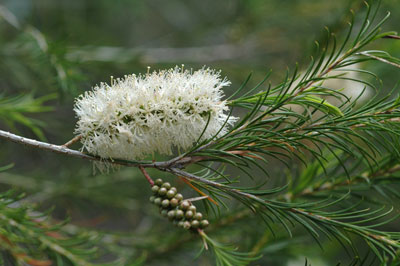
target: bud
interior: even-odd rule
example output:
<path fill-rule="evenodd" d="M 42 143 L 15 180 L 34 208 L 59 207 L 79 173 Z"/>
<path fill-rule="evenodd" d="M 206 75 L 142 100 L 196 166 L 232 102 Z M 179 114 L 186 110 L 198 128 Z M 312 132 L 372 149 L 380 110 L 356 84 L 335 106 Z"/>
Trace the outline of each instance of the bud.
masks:
<path fill-rule="evenodd" d="M 198 228 L 199 228 L 200 224 L 198 220 L 193 220 L 191 223 L 191 227 L 195 229 Z"/>
<path fill-rule="evenodd" d="M 175 215 L 176 219 L 182 219 L 184 215 L 184 212 L 181 210 L 176 210 L 176 211 Z"/>
<path fill-rule="evenodd" d="M 160 206 L 162 201 L 162 198 L 161 197 L 157 197 L 154 201 L 154 204 L 158 206 Z"/>
<path fill-rule="evenodd" d="M 154 203 L 154 201 L 156 197 L 155 196 L 151 196 L 149 199 L 151 203 Z"/>
<path fill-rule="evenodd" d="M 171 189 L 169 190 L 168 190 L 167 194 L 166 194 L 168 198 L 173 198 L 175 195 L 176 193 L 177 192 Z"/>
<path fill-rule="evenodd" d="M 200 221 L 203 217 L 202 213 L 198 212 L 194 215 L 194 219 L 197 220 L 199 220 Z"/>
<path fill-rule="evenodd" d="M 163 187 L 158 190 L 158 195 L 162 196 L 166 195 L 167 191 L 167 189 Z"/>
<path fill-rule="evenodd" d="M 175 211 L 174 210 L 170 210 L 169 212 L 168 210 L 168 215 L 167 215 L 170 220 L 172 220 L 175 216 Z"/>
<path fill-rule="evenodd" d="M 156 179 L 154 183 L 156 184 L 154 185 L 161 186 L 162 186 L 163 182 L 162 179 Z"/>
<path fill-rule="evenodd" d="M 183 201 L 180 205 L 180 209 L 184 210 L 184 211 L 188 209 L 190 207 L 190 203 L 187 201 Z"/>
<path fill-rule="evenodd" d="M 175 208 L 175 207 L 179 206 L 177 205 L 179 204 L 177 199 L 175 198 L 174 198 L 170 200 L 170 203 L 171 207 Z"/>
<path fill-rule="evenodd" d="M 183 195 L 179 193 L 178 192 L 175 196 L 175 197 L 179 202 L 183 200 Z"/>
<path fill-rule="evenodd" d="M 190 219 L 193 217 L 194 213 L 192 211 L 188 210 L 187 212 L 186 210 L 185 217 L 185 218 Z"/>
<path fill-rule="evenodd" d="M 156 185 L 154 185 L 154 187 L 153 185 L 151 189 L 153 193 L 157 194 L 158 190 L 159 192 L 160 187 Z"/>
<path fill-rule="evenodd" d="M 186 229 L 190 229 L 191 225 L 192 224 L 188 221 L 185 221 L 183 224 L 183 228 Z"/>
<path fill-rule="evenodd" d="M 169 204 L 169 200 L 168 199 L 164 199 L 161 203 L 161 206 L 164 208 L 168 208 Z"/>
<path fill-rule="evenodd" d="M 202 229 L 206 228 L 209 224 L 208 220 L 202 220 L 200 223 Z"/>
<path fill-rule="evenodd" d="M 166 182 L 162 184 L 162 188 L 166 188 L 168 191 L 171 187 L 171 184 L 168 182 Z"/>
<path fill-rule="evenodd" d="M 192 205 L 187 209 L 193 212 L 194 214 L 196 211 L 196 207 L 193 205 Z"/>

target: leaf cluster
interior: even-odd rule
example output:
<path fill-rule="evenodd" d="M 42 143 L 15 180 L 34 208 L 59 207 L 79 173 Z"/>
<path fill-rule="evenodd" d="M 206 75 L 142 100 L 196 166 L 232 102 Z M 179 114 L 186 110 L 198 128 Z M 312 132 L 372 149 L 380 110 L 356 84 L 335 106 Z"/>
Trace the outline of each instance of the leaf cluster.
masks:
<path fill-rule="evenodd" d="M 361 257 L 354 236 L 364 240 L 378 260 L 383 263 L 397 258 L 400 246 L 400 233 L 382 230 L 385 226 L 398 218 L 393 209 L 382 206 L 376 208 L 364 207 L 365 199 L 356 192 L 360 190 L 368 191 L 372 187 L 386 197 L 386 191 L 397 197 L 398 193 L 393 187 L 393 174 L 398 172 L 399 145 L 400 123 L 400 97 L 392 94 L 380 96 L 379 87 L 363 78 L 347 77 L 346 73 L 355 72 L 377 79 L 374 73 L 356 68 L 357 64 L 372 60 L 387 63 L 397 68 L 399 60 L 382 51 L 368 51 L 365 46 L 388 36 L 393 36 L 393 32 L 381 32 L 381 27 L 389 15 L 374 23 L 378 9 L 367 7 L 367 14 L 359 29 L 354 32 L 354 19 L 349 23 L 350 27 L 344 40 L 340 42 L 328 31 L 328 41 L 301 75 L 297 68 L 292 72 L 288 71 L 285 79 L 278 85 L 265 84 L 270 74 L 255 87 L 243 93 L 250 76 L 228 100 L 231 107 L 246 110 L 247 114 L 223 137 L 209 139 L 200 143 L 184 155 L 192 158 L 203 170 L 194 175 L 176 168 L 168 172 L 186 178 L 220 203 L 228 196 L 237 200 L 246 206 L 262 219 L 273 235 L 277 223 L 292 237 L 294 228 L 302 227 L 319 243 L 323 237 L 337 240 L 352 257 Z M 293 161 L 298 160 L 306 166 L 304 172 L 284 186 L 273 186 L 264 190 L 265 182 L 252 188 L 234 185 L 240 181 L 224 173 L 227 166 L 238 169 L 251 178 L 250 168 L 256 167 L 268 177 L 267 165 L 276 160 L 290 168 Z M 370 87 L 375 91 L 375 96 L 363 103 L 360 96 L 353 98 L 349 97 L 341 91 L 324 85 L 329 80 L 348 80 L 364 84 L 365 88 L 362 94 Z M 340 104 L 331 104 L 332 99 Z"/>

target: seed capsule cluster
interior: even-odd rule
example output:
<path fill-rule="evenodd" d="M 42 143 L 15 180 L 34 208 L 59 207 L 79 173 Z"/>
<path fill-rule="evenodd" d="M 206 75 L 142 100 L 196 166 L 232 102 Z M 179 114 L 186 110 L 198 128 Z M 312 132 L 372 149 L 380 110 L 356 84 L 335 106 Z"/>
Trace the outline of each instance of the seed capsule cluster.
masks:
<path fill-rule="evenodd" d="M 204 219 L 202 213 L 196 211 L 196 207 L 189 201 L 184 199 L 182 194 L 178 193 L 176 188 L 171 186 L 171 184 L 167 182 L 163 182 L 161 179 L 157 179 L 151 189 L 154 195 L 150 197 L 150 202 L 158 206 L 159 206 L 161 215 L 166 217 L 176 225 L 183 228 L 187 230 L 195 230 L 199 228 L 202 229 L 206 228 L 209 224 L 208 220 Z"/>

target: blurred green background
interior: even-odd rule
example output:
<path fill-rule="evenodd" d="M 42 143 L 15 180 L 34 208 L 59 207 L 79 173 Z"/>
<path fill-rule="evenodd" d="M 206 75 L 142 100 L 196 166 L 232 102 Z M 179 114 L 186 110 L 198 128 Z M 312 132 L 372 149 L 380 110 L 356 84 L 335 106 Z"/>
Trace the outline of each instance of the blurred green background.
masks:
<path fill-rule="evenodd" d="M 72 138 L 76 120 L 72 109 L 75 97 L 102 81 L 109 82 L 111 76 L 118 77 L 132 73 L 145 73 L 148 65 L 155 70 L 185 64 L 185 68 L 199 69 L 205 65 L 222 71 L 232 82 L 232 86 L 225 91 L 228 96 L 253 72 L 249 87 L 258 83 L 269 70 L 274 70 L 270 82 L 277 83 L 286 75 L 287 66 L 292 70 L 297 62 L 304 68 L 315 49 L 314 40 L 322 42 L 326 39 L 325 25 L 341 39 L 346 33 L 349 10 L 353 9 L 360 19 L 364 15 L 363 1 L 338 0 L 334 1 L 296 0 L 220 0 L 186 1 L 80 0 L 2 0 L 0 10 L 0 95 L 8 97 L 24 94 L 26 103 L 31 103 L 30 96 L 38 97 L 55 93 L 54 97 L 47 103 L 54 111 L 27 114 L 37 122 L 28 126 L 10 123 L 6 108 L 0 115 L 0 128 L 28 137 L 46 139 L 49 143 L 62 144 Z M 94 174 L 92 163 L 25 147 L 1 140 L 0 165 L 15 163 L 14 169 L 0 174 L 0 189 L 5 190 L 12 187 L 28 193 L 26 201 L 40 205 L 41 210 L 54 207 L 53 217 L 60 220 L 70 217 L 73 224 L 89 230 L 100 230 L 104 235 L 102 243 L 109 253 L 104 260 L 122 256 L 134 260 L 140 257 L 145 259 L 145 265 L 214 265 L 207 254 L 193 261 L 201 245 L 199 239 L 171 226 L 148 201 L 150 191 L 146 182 L 137 169 L 122 169 L 105 174 Z M 230 219 L 229 212 L 235 212 L 235 208 L 221 211 L 223 219 L 210 229 L 210 235 L 219 237 L 222 242 L 234 243 L 244 250 L 262 250 L 265 257 L 255 265 L 303 265 L 306 256 L 313 265 L 333 265 L 341 259 L 349 260 L 338 243 L 326 241 L 325 250 L 321 250 L 303 231 L 291 240 L 284 234 L 275 239 L 265 233 L 266 229 L 254 217 Z M 384 27 L 387 30 L 400 30 L 400 5 L 398 0 L 383 0 L 378 16 L 382 18 L 388 9 L 393 14 Z M 384 81 L 382 90 L 390 91 L 398 80 L 398 72 L 385 65 L 374 63 L 362 67 L 376 72 Z M 384 49 L 400 57 L 400 43 L 381 39 L 372 48 Z M 188 197 L 197 195 L 180 181 L 171 179 L 166 173 L 150 172 L 155 176 L 169 180 Z M 271 165 L 269 170 L 277 180 L 284 179 L 285 171 Z M 23 110 L 25 102 L 17 100 Z"/>

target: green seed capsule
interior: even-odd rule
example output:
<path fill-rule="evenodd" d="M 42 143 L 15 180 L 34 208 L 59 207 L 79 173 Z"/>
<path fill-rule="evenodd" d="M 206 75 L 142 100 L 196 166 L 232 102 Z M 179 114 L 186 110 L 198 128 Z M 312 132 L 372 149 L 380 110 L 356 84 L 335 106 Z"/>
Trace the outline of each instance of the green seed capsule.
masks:
<path fill-rule="evenodd" d="M 153 185 L 151 189 L 154 194 L 155 194 L 159 191 L 160 187 L 156 185 L 154 185 L 154 187 Z"/>
<path fill-rule="evenodd" d="M 160 186 L 162 186 L 163 182 L 162 179 L 156 179 L 155 181 L 155 185 Z"/>
<path fill-rule="evenodd" d="M 178 224 L 179 227 L 183 227 L 184 223 L 184 221 L 179 221 Z"/>
<path fill-rule="evenodd" d="M 177 207 L 179 203 L 177 199 L 174 198 L 170 200 L 170 203 L 171 207 L 175 208 L 176 207 Z"/>
<path fill-rule="evenodd" d="M 185 221 L 183 224 L 183 228 L 186 229 L 190 229 L 191 225 L 192 224 L 188 221 Z"/>
<path fill-rule="evenodd" d="M 190 207 L 190 203 L 187 201 L 183 201 L 180 205 L 180 209 L 184 210 L 184 211 L 188 209 Z"/>
<path fill-rule="evenodd" d="M 194 214 L 196 211 L 196 207 L 193 205 L 192 205 L 187 209 L 193 212 Z"/>
<path fill-rule="evenodd" d="M 163 209 L 161 212 L 161 214 L 163 217 L 167 217 L 168 213 L 168 210 Z"/>
<path fill-rule="evenodd" d="M 167 191 L 167 189 L 162 187 L 162 188 L 159 189 L 158 192 L 159 195 L 162 196 L 166 195 Z"/>
<path fill-rule="evenodd" d="M 201 228 L 203 228 L 203 229 L 207 227 L 209 224 L 208 220 L 202 220 L 200 223 Z"/>
<path fill-rule="evenodd" d="M 156 197 L 155 196 L 151 196 L 150 199 L 149 199 L 151 203 L 154 203 L 154 201 Z"/>
<path fill-rule="evenodd" d="M 169 200 L 168 199 L 164 199 L 161 203 L 161 206 L 164 208 L 168 208 L 169 204 Z"/>
<path fill-rule="evenodd" d="M 178 220 L 183 218 L 184 214 L 184 212 L 183 211 L 178 209 L 179 210 L 176 210 L 175 214 L 175 218 L 178 219 Z"/>
<path fill-rule="evenodd" d="M 194 213 L 193 212 L 189 210 L 190 211 L 186 211 L 185 216 L 185 218 L 190 219 L 193 217 Z"/>
<path fill-rule="evenodd" d="M 168 210 L 168 215 L 167 215 L 170 220 L 173 220 L 176 214 L 174 210 L 170 210 L 169 212 Z"/>
<path fill-rule="evenodd" d="M 171 187 L 170 190 L 172 190 L 176 192 L 177 192 L 177 191 L 176 187 Z"/>
<path fill-rule="evenodd" d="M 198 228 L 199 228 L 200 224 L 201 223 L 197 220 L 193 220 L 191 223 L 191 227 L 195 229 Z"/>
<path fill-rule="evenodd" d="M 155 197 L 154 203 L 155 205 L 160 206 L 162 201 L 162 198 L 158 197 L 156 199 Z"/>
<path fill-rule="evenodd" d="M 194 219 L 200 221 L 203 217 L 202 213 L 198 212 L 194 215 Z"/>
<path fill-rule="evenodd" d="M 162 187 L 167 189 L 168 191 L 171 187 L 171 184 L 168 182 L 166 182 L 162 184 Z"/>
<path fill-rule="evenodd" d="M 177 194 L 176 194 L 174 198 L 176 198 L 178 201 L 179 202 L 183 200 L 183 195 L 179 193 Z"/>
<path fill-rule="evenodd" d="M 176 191 L 169 189 L 171 190 L 168 190 L 167 194 L 166 194 L 169 199 L 170 197 L 170 199 L 174 197 L 176 193 Z"/>

